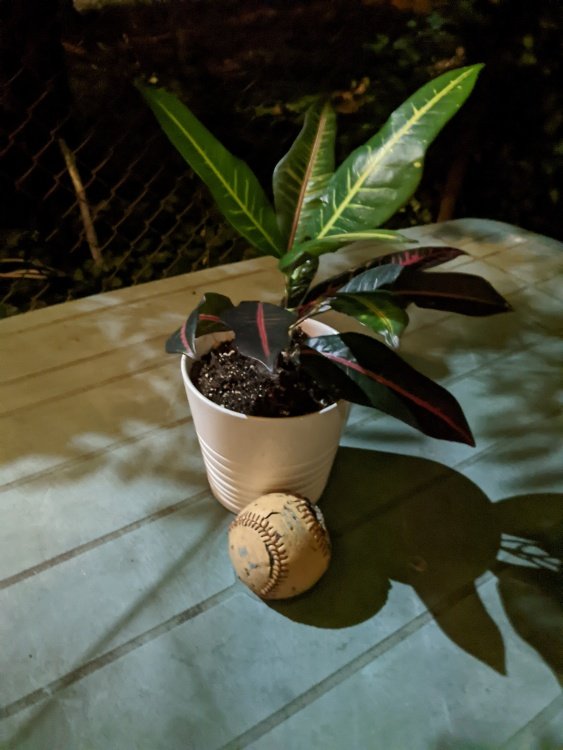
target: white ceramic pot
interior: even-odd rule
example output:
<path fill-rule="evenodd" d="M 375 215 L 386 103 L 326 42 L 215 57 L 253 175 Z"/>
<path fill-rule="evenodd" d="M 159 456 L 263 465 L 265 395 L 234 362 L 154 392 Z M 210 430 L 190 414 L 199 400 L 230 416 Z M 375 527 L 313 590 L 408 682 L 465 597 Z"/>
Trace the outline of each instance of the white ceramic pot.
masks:
<path fill-rule="evenodd" d="M 278 491 L 298 493 L 316 503 L 325 488 L 349 409 L 348 403 L 342 401 L 327 407 L 321 411 L 302 416 L 277 418 L 248 416 L 229 410 L 210 401 L 197 390 L 190 379 L 189 372 L 193 361 L 184 355 L 181 361 L 181 371 L 211 490 L 218 501 L 231 511 L 236 513 L 263 494 Z M 308 320 L 301 326 L 308 335 L 315 336 L 335 333 L 333 329 L 318 321 Z M 217 338 L 207 344 L 207 349 L 217 342 Z"/>

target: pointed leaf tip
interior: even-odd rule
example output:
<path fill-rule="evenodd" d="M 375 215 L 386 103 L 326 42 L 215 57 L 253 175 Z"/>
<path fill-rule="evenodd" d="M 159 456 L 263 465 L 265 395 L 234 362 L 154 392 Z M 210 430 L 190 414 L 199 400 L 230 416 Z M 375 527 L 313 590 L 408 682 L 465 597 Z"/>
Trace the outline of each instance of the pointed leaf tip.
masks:
<path fill-rule="evenodd" d="M 310 235 L 318 240 L 336 234 L 359 231 L 383 225 L 412 195 L 420 182 L 426 150 L 444 126 L 455 114 L 472 91 L 481 67 L 477 65 L 460 68 L 442 74 L 422 87 L 393 112 L 381 130 L 347 157 L 334 174 L 329 183 L 315 225 L 311 227 Z"/>
<path fill-rule="evenodd" d="M 227 331 L 227 327 L 218 316 L 218 312 L 232 306 L 230 299 L 224 295 L 213 293 L 207 293 L 189 316 L 183 325 L 172 334 L 166 342 L 165 349 L 167 353 L 181 353 L 191 357 L 195 356 L 196 349 L 195 341 L 197 337 L 211 333 Z"/>
<path fill-rule="evenodd" d="M 475 446 L 475 442 L 462 410 L 456 399 L 444 388 L 413 368 L 387 347 L 368 336 L 356 333 L 346 333 L 309 339 L 307 343 L 310 348 L 328 360 L 329 364 L 345 373 L 353 385 L 349 394 L 345 389 L 339 396 L 360 403 L 370 405 L 412 426 L 431 437 Z M 340 375 L 334 379 L 342 387 L 344 381 Z M 327 376 L 323 385 L 330 387 L 331 377 Z M 304 357 L 303 362 L 306 368 L 310 358 Z M 325 366 L 325 374 L 331 370 Z M 357 397 L 359 388 L 362 398 Z"/>
<path fill-rule="evenodd" d="M 279 355 L 289 344 L 291 335 L 289 329 L 291 325 L 297 321 L 297 315 L 282 307 L 268 303 L 248 301 L 242 302 L 237 306 L 226 310 L 220 315 L 221 319 L 235 334 L 235 344 L 239 352 L 244 355 L 260 362 L 271 372 L 274 368 Z"/>
<path fill-rule="evenodd" d="M 178 329 L 166 340 L 165 347 L 165 352 L 173 354 L 185 354 L 190 357 L 194 357 L 194 352 L 190 346 L 185 335 L 184 326 Z"/>
<path fill-rule="evenodd" d="M 302 241 L 317 209 L 317 203 L 334 171 L 334 159 L 336 124 L 336 116 L 329 101 L 320 99 L 307 110 L 302 129 L 288 152 L 275 167 L 273 177 L 273 190 L 278 220 L 286 248 L 291 248 L 294 243 Z"/>
<path fill-rule="evenodd" d="M 274 210 L 256 176 L 247 164 L 230 153 L 176 96 L 162 88 L 146 86 L 137 81 L 137 87 L 152 110 L 162 129 L 177 150 L 208 187 L 222 213 L 237 231 L 262 253 L 279 257 L 285 251 L 279 231 Z"/>
<path fill-rule="evenodd" d="M 511 306 L 494 288 L 489 282 L 477 275 L 453 272 L 429 273 L 422 271 L 407 269 L 391 288 L 392 294 L 408 303 L 413 303 L 420 307 L 448 311 L 469 316 L 486 316 L 511 311 Z"/>

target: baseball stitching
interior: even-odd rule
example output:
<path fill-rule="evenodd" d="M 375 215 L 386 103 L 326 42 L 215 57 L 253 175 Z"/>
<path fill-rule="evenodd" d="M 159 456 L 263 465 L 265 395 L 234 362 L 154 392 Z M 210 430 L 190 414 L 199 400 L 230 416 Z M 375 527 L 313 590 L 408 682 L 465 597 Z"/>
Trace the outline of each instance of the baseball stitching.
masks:
<path fill-rule="evenodd" d="M 262 518 L 257 514 L 249 511 L 238 516 L 231 524 L 231 529 L 240 526 L 250 528 L 257 532 L 265 546 L 267 552 L 271 562 L 270 575 L 270 579 L 266 585 L 258 592 L 259 596 L 265 596 L 271 593 L 287 576 L 289 571 L 288 564 L 288 555 L 278 532 L 274 531 L 266 519 Z"/>
<path fill-rule="evenodd" d="M 306 500 L 300 498 L 295 504 L 297 510 L 300 514 L 301 519 L 305 524 L 308 530 L 319 547 L 322 554 L 327 557 L 330 556 L 331 548 L 329 539 L 325 532 L 320 511 Z M 287 509 L 287 505 L 283 506 Z"/>
<path fill-rule="evenodd" d="M 274 591 L 287 577 L 289 572 L 287 551 L 279 533 L 273 529 L 268 520 L 251 511 L 247 511 L 239 515 L 231 524 L 231 529 L 239 526 L 253 529 L 257 532 L 266 549 L 271 562 L 270 575 L 270 580 L 261 590 L 257 592 L 259 596 L 266 596 Z M 330 540 L 325 532 L 320 511 L 305 499 L 298 498 L 295 503 L 294 508 L 323 555 L 329 558 L 331 550 Z M 286 502 L 283 507 L 286 512 L 294 513 L 294 509 Z"/>

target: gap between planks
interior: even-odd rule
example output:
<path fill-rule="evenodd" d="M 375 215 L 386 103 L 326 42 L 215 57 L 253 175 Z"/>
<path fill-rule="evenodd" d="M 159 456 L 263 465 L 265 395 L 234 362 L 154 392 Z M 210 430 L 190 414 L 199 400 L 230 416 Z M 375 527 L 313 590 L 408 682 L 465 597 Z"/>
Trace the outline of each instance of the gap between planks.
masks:
<path fill-rule="evenodd" d="M 23 570 L 0 580 L 0 591 L 6 589 L 54 567 L 88 552 L 152 523 L 162 519 L 197 503 L 211 494 L 209 489 L 205 489 L 178 502 L 159 509 L 143 517 L 112 531 L 76 546 L 66 551 Z"/>
<path fill-rule="evenodd" d="M 112 452 L 120 447 L 134 444 L 141 441 L 157 432 L 174 428 L 192 422 L 191 415 L 186 417 L 180 418 L 167 423 L 160 424 L 132 436 L 123 438 L 93 451 L 91 451 L 38 471 L 10 481 L 0 485 L 0 494 L 6 491 L 49 476 L 65 470 L 81 463 L 94 459 Z"/>
<path fill-rule="evenodd" d="M 227 601 L 236 593 L 238 586 L 236 582 L 199 603 L 179 613 L 120 645 L 88 661 L 66 674 L 4 706 L 0 706 L 0 720 L 8 718 L 47 699 L 54 697 L 57 693 L 78 682 L 177 627 Z M 282 708 L 224 746 L 223 750 L 234 750 L 241 747 L 241 743 L 254 741 L 308 705 L 392 648 L 416 632 L 433 619 L 433 615 L 426 610 L 406 623 L 396 631 L 375 644 L 358 656 L 291 701 Z M 440 600 L 436 607 L 441 611 L 455 606 L 474 591 L 471 584 L 464 586 Z M 494 577 L 491 572 L 482 577 L 477 587 L 478 591 Z"/>

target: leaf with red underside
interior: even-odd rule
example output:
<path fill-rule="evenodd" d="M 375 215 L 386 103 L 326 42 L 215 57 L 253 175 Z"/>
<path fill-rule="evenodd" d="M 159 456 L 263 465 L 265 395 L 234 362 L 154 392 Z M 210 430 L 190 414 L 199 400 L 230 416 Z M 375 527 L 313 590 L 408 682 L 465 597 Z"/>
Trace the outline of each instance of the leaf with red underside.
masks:
<path fill-rule="evenodd" d="M 389 264 L 398 265 L 404 268 L 416 269 L 431 268 L 446 262 L 467 253 L 460 249 L 447 246 L 430 246 L 409 249 L 375 257 L 355 268 L 321 282 L 311 289 L 306 296 L 304 301 L 308 303 L 323 297 L 331 297 L 346 284 L 356 277 L 370 269 Z"/>
<path fill-rule="evenodd" d="M 280 352 L 288 347 L 290 340 L 289 326 L 297 321 L 297 315 L 282 307 L 268 303 L 256 302 L 242 302 L 238 306 L 225 310 L 220 316 L 221 320 L 235 333 L 235 343 L 239 353 L 257 360 L 266 366 L 269 371 L 273 370 Z"/>
<path fill-rule="evenodd" d="M 463 250 L 449 246 L 429 246 L 413 248 L 389 254 L 380 258 L 381 263 L 387 263 L 396 264 L 413 269 L 425 269 L 434 267 L 456 258 L 462 255 L 468 255 Z"/>
<path fill-rule="evenodd" d="M 429 273 L 409 269 L 404 272 L 390 288 L 394 297 L 407 303 L 413 303 L 420 307 L 448 311 L 471 316 L 484 316 L 506 312 L 512 309 L 509 303 L 484 279 L 476 275 L 449 272 Z"/>
<path fill-rule="evenodd" d="M 171 353 L 184 353 L 191 357 L 195 356 L 195 339 L 200 336 L 211 333 L 226 331 L 230 329 L 219 317 L 220 313 L 234 306 L 227 296 L 215 293 L 206 293 L 199 304 L 192 312 L 182 327 L 173 333 L 166 343 L 166 352 Z"/>
<path fill-rule="evenodd" d="M 359 403 L 372 406 L 410 425 L 431 437 L 474 445 L 474 440 L 460 405 L 449 392 L 413 368 L 387 347 L 369 336 L 355 333 L 345 333 L 308 339 L 301 361 L 321 386 L 337 390 L 336 396 Z"/>

